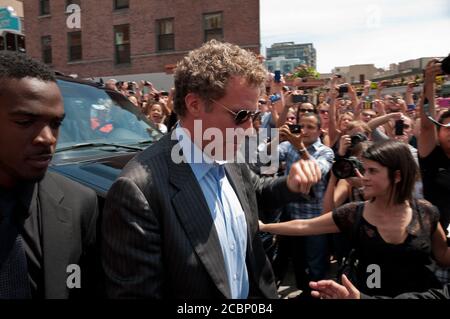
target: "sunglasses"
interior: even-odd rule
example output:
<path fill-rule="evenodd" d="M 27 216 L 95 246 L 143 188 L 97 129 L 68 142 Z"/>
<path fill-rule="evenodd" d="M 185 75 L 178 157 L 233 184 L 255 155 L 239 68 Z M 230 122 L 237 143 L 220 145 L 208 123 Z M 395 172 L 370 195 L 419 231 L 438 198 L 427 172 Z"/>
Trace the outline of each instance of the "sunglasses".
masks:
<path fill-rule="evenodd" d="M 239 110 L 238 112 L 235 112 L 230 109 L 224 105 L 212 99 L 210 99 L 212 102 L 220 106 L 226 110 L 231 114 L 234 116 L 234 121 L 236 125 L 239 125 L 244 123 L 250 119 L 254 120 L 255 119 L 259 116 L 260 112 L 260 111 Z"/>
<path fill-rule="evenodd" d="M 314 109 L 308 109 L 300 108 L 299 111 L 300 112 L 304 113 L 309 112 L 314 112 Z"/>
<path fill-rule="evenodd" d="M 320 114 L 327 114 L 330 112 L 327 110 L 320 110 L 320 112 L 319 110 Z"/>

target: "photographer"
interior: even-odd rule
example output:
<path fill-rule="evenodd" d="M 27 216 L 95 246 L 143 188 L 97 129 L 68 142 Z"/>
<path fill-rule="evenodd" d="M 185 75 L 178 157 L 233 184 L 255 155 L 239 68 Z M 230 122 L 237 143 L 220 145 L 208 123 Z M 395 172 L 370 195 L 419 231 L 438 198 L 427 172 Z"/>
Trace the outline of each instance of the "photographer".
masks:
<path fill-rule="evenodd" d="M 311 219 L 299 219 L 277 224 L 260 224 L 260 230 L 277 234 L 293 236 L 307 236 L 342 232 L 350 239 L 359 263 L 353 264 L 355 279 L 354 284 L 364 293 L 379 295 L 392 296 L 411 291 L 421 291 L 442 286 L 429 267 L 433 257 L 443 266 L 450 266 L 450 250 L 447 246 L 444 232 L 438 221 L 440 212 L 427 201 L 413 199 L 413 189 L 417 171 L 417 166 L 407 146 L 403 143 L 391 140 L 371 145 L 363 154 L 364 176 L 363 174 L 364 196 L 371 200 L 347 204 L 319 217 Z M 378 265 L 378 284 L 374 285 L 369 277 L 374 272 L 369 270 L 369 265 Z"/>
<path fill-rule="evenodd" d="M 435 77 L 444 71 L 441 68 L 442 64 L 434 59 L 428 63 L 425 70 L 424 89 L 424 98 L 420 103 L 420 115 L 421 131 L 418 141 L 419 160 L 423 182 L 424 192 L 425 198 L 438 207 L 441 215 L 440 221 L 444 229 L 448 228 L 450 220 L 450 202 L 448 198 L 450 191 L 450 110 L 443 113 L 439 119 L 440 126 L 435 124 L 427 117 L 435 118 Z"/>
<path fill-rule="evenodd" d="M 331 211 L 347 203 L 364 201 L 363 186 L 362 182 L 363 178 L 362 173 L 362 153 L 369 147 L 370 143 L 361 138 L 353 138 L 353 144 L 351 138 L 347 135 L 343 135 L 341 139 L 340 145 L 343 145 L 340 150 L 341 157 L 336 160 L 333 165 L 324 198 L 323 207 L 323 213 Z M 351 245 L 349 240 L 342 234 L 331 234 L 332 252 L 333 255 L 340 265 L 342 265 L 343 259 L 349 256 Z M 350 139 L 350 143 L 347 143 L 347 139 Z"/>
<path fill-rule="evenodd" d="M 299 122 L 300 126 L 291 126 L 285 125 L 280 128 L 280 140 L 285 140 L 286 142 L 281 143 L 278 147 L 280 161 L 286 161 L 286 170 L 285 174 L 288 175 L 293 164 L 301 158 L 310 158 L 317 163 L 323 176 L 319 182 L 311 188 L 314 196 L 308 201 L 303 200 L 294 202 L 287 204 L 281 218 L 283 221 L 301 218 L 308 219 L 316 217 L 320 215 L 322 211 L 323 198 L 327 183 L 326 176 L 331 168 L 334 157 L 333 152 L 330 148 L 322 144 L 320 140 L 321 128 L 320 118 L 315 113 L 307 112 L 300 118 Z M 312 236 L 292 238 L 288 238 L 284 237 L 280 239 L 279 254 L 279 259 L 274 265 L 274 270 L 276 274 L 281 274 L 286 266 L 285 262 L 290 255 L 293 261 L 297 287 L 305 292 L 309 290 L 308 282 L 313 278 L 324 278 L 329 264 L 327 236 Z"/>

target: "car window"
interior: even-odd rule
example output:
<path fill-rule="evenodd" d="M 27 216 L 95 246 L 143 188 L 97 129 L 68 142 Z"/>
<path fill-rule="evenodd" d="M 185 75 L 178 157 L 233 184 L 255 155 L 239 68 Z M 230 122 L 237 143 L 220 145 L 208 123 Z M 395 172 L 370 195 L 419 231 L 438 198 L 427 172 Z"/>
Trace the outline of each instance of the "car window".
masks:
<path fill-rule="evenodd" d="M 66 147 L 82 143 L 115 143 L 127 145 L 131 145 L 139 143 L 146 140 L 156 140 L 161 137 L 161 133 L 151 125 L 142 113 L 131 103 L 119 93 L 104 90 L 88 85 L 68 81 L 58 80 L 58 84 L 61 90 L 64 101 L 64 105 L 66 116 L 61 127 L 57 148 Z"/>

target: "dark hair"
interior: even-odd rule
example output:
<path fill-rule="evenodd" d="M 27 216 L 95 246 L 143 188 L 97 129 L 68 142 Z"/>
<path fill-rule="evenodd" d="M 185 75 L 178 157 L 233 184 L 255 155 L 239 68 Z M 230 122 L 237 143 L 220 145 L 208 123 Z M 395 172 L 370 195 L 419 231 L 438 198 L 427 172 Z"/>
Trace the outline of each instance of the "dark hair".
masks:
<path fill-rule="evenodd" d="M 26 77 L 37 78 L 41 80 L 46 81 L 56 82 L 55 75 L 51 68 L 39 61 L 32 59 L 21 53 L 11 52 L 0 52 L 0 81 L 2 81 L 6 78 L 21 79 Z"/>
<path fill-rule="evenodd" d="M 450 118 L 450 109 L 446 111 L 440 116 L 440 117 L 438 122 L 442 124 L 444 123 L 445 119 Z M 440 130 L 441 126 L 437 126 L 438 131 Z"/>
<path fill-rule="evenodd" d="M 317 124 L 319 131 L 321 127 L 321 121 L 320 117 L 317 113 L 311 112 L 306 112 L 300 117 L 297 116 L 297 120 L 299 124 L 300 119 L 303 118 L 309 117 L 313 117 L 317 120 Z M 297 113 L 298 115 L 298 112 Z"/>
<path fill-rule="evenodd" d="M 362 155 L 363 159 L 374 161 L 387 168 L 388 170 L 388 177 L 392 186 L 390 190 L 389 200 L 397 204 L 401 204 L 406 200 L 411 200 L 416 179 L 418 172 L 418 168 L 416 163 L 407 144 L 397 141 L 390 140 L 372 144 Z M 401 179 L 398 183 L 395 183 L 395 172 L 399 170 Z"/>

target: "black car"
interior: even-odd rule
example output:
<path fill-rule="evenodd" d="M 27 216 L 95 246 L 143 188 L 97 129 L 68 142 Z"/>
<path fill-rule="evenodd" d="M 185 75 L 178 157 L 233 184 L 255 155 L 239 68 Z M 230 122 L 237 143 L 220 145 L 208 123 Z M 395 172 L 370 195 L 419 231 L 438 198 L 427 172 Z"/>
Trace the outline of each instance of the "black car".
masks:
<path fill-rule="evenodd" d="M 101 209 L 107 192 L 127 162 L 139 152 L 161 137 L 162 135 L 147 119 L 136 106 L 120 93 L 104 89 L 100 83 L 79 80 L 68 77 L 58 76 L 57 83 L 63 95 L 65 112 L 66 116 L 61 126 L 56 151 L 49 169 L 87 186 L 96 191 Z"/>

